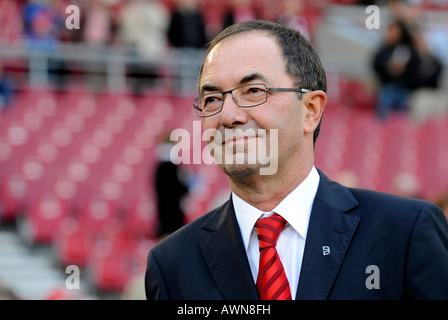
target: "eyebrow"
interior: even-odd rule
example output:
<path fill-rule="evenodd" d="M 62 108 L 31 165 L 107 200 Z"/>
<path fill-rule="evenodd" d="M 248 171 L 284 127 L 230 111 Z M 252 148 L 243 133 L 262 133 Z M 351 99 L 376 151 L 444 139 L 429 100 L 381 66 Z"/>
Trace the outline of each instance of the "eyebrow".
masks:
<path fill-rule="evenodd" d="M 202 95 L 204 91 L 220 91 L 218 87 L 213 85 L 207 84 L 206 84 L 201 87 L 200 94 Z"/>
<path fill-rule="evenodd" d="M 269 80 L 263 75 L 257 72 L 254 72 L 241 78 L 239 82 L 238 81 L 238 86 L 243 85 L 255 80 L 259 80 L 265 83 Z M 208 84 L 204 84 L 201 88 L 200 92 L 201 96 L 205 91 L 221 91 L 220 88 L 214 85 Z"/>
<path fill-rule="evenodd" d="M 255 80 L 259 80 L 263 82 L 267 82 L 268 81 L 266 77 L 263 75 L 257 72 L 255 72 L 250 74 L 246 76 L 245 76 L 239 81 L 239 85 L 243 85 L 247 83 Z"/>

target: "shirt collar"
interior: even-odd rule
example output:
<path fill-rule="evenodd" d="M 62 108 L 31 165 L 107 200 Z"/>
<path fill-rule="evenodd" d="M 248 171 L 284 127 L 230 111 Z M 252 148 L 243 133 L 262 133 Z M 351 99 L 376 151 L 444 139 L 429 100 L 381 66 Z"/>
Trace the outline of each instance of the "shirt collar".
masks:
<path fill-rule="evenodd" d="M 302 183 L 298 186 L 274 208 L 273 212 L 275 212 L 287 220 L 288 224 L 297 231 L 302 238 L 306 240 L 309 219 L 312 207 L 319 183 L 320 177 L 314 165 L 309 174 Z M 246 251 L 248 249 L 251 233 L 257 220 L 264 215 L 268 216 L 272 212 L 266 213 L 249 204 L 232 192 L 232 199 L 236 216 L 242 236 Z"/>

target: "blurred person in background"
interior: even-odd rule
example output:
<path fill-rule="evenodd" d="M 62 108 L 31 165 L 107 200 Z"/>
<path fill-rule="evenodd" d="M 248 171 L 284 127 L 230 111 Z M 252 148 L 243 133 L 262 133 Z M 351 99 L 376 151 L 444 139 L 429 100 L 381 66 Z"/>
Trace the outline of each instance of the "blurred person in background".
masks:
<path fill-rule="evenodd" d="M 51 49 L 58 43 L 60 30 L 63 26 L 63 17 L 61 14 L 60 6 L 56 0 L 29 0 L 24 4 L 23 11 L 23 28 L 25 36 L 29 43 L 31 49 L 39 49 L 37 48 Z"/>
<path fill-rule="evenodd" d="M 377 116 L 382 119 L 387 118 L 391 112 L 408 112 L 408 101 L 412 88 L 411 82 L 414 80 L 418 63 L 418 54 L 414 44 L 413 35 L 406 24 L 400 20 L 396 20 L 388 25 L 383 45 L 376 51 L 373 62 L 373 67 L 379 79 L 380 83 L 377 106 Z"/>
<path fill-rule="evenodd" d="M 421 25 L 420 12 L 418 6 L 410 4 L 406 1 L 393 0 L 388 3 L 393 19 L 387 28 L 383 43 L 375 52 L 372 65 L 380 83 L 377 101 L 377 116 L 381 119 L 387 118 L 390 114 L 395 112 L 407 114 L 410 110 L 411 100 L 414 93 L 423 88 L 438 88 L 443 67 L 442 63 L 430 49 L 425 38 L 423 29 Z"/>
<path fill-rule="evenodd" d="M 173 71 L 177 73 L 178 77 L 174 83 L 174 86 L 179 93 L 184 93 L 194 89 L 194 82 L 197 72 L 197 65 L 191 61 L 197 61 L 198 55 L 198 50 L 204 49 L 208 41 L 207 32 L 204 16 L 199 6 L 199 0 L 176 0 L 174 9 L 171 13 L 167 36 L 170 45 L 178 50 L 177 63 Z"/>
<path fill-rule="evenodd" d="M 11 106 L 11 102 L 13 97 L 13 90 L 12 83 L 9 77 L 6 72 L 2 62 L 0 62 L 0 110 L 5 110 Z"/>
<path fill-rule="evenodd" d="M 171 15 L 167 36 L 171 45 L 177 48 L 204 48 L 207 42 L 206 28 L 204 18 L 202 13 L 200 10 L 198 0 L 176 0 L 176 5 Z"/>
<path fill-rule="evenodd" d="M 222 29 L 224 29 L 230 25 L 244 21 L 251 20 L 255 20 L 261 17 L 259 15 L 254 7 L 251 0 L 230 0 L 230 6 L 226 12 L 223 18 L 223 24 Z"/>
<path fill-rule="evenodd" d="M 24 5 L 23 14 L 23 28 L 28 49 L 35 52 L 42 52 L 50 55 L 46 62 L 46 70 L 50 81 L 57 90 L 62 90 L 66 82 L 65 74 L 67 69 L 64 60 L 56 57 L 51 57 L 51 53 L 55 52 L 61 39 L 61 31 L 65 28 L 63 15 L 65 11 L 63 10 L 65 2 L 56 0 L 30 0 Z"/>
<path fill-rule="evenodd" d="M 431 42 L 431 33 L 435 31 L 425 30 L 424 26 L 424 21 L 421 14 L 422 12 L 419 1 L 399 0 L 389 0 L 388 6 L 392 14 L 398 21 L 402 21 L 408 29 L 411 37 L 412 45 L 417 53 L 418 61 L 415 73 L 414 78 L 410 80 L 410 87 L 414 89 L 427 88 L 435 88 L 439 87 L 440 76 L 442 71 L 443 66 L 438 55 L 432 50 L 436 48 L 430 48 L 430 44 L 434 46 Z"/>
<path fill-rule="evenodd" d="M 304 0 L 281 0 L 281 11 L 277 19 L 277 22 L 282 23 L 288 26 L 301 32 L 302 35 L 309 40 L 311 40 L 311 33 L 308 20 L 306 18 L 303 14 L 305 4 Z"/>
<path fill-rule="evenodd" d="M 168 9 L 159 0 L 130 0 L 123 5 L 120 17 L 121 35 L 125 43 L 134 47 L 137 54 L 142 57 L 150 59 L 155 57 L 160 58 L 166 51 L 167 44 L 166 35 L 170 18 Z"/>
<path fill-rule="evenodd" d="M 83 39 L 86 44 L 93 46 L 104 46 L 110 44 L 112 39 L 112 35 L 113 25 L 112 20 L 111 9 L 108 0 L 90 0 L 88 5 L 85 9 L 83 13 L 83 21 L 81 29 L 84 31 L 83 35 Z"/>
<path fill-rule="evenodd" d="M 441 62 L 432 51 L 425 40 L 424 36 L 420 33 L 417 33 L 414 38 L 415 44 L 419 59 L 419 61 L 416 72 L 417 73 L 416 78 L 415 88 L 419 89 L 422 88 L 439 88 L 440 84 L 441 75 L 443 70 L 443 66 Z"/>
<path fill-rule="evenodd" d="M 131 46 L 133 51 L 133 55 L 139 60 L 143 60 L 129 66 L 129 73 L 131 84 L 131 89 L 134 94 L 140 95 L 145 86 L 153 84 L 157 76 L 157 63 L 163 56 L 167 48 L 167 40 L 166 36 L 170 17 L 167 8 L 157 0 L 131 0 L 124 4 L 120 17 L 120 33 L 123 39 L 124 43 Z"/>
<path fill-rule="evenodd" d="M 88 45 L 89 52 L 95 56 L 94 60 L 85 64 L 85 68 L 87 75 L 87 81 L 91 89 L 95 92 L 100 92 L 104 90 L 106 82 L 106 77 L 107 67 L 102 58 L 107 52 L 109 44 L 110 45 L 113 38 L 113 25 L 111 8 L 109 2 L 106 0 L 90 0 L 87 4 L 82 13 L 81 28 L 82 32 L 82 39 L 85 44 Z"/>
<path fill-rule="evenodd" d="M 185 224 L 185 219 L 182 207 L 182 201 L 189 191 L 185 173 L 179 165 L 173 163 L 171 157 L 171 150 L 173 146 L 172 142 L 166 137 L 163 142 L 157 148 L 158 163 L 156 168 L 155 177 L 155 187 L 157 203 L 159 224 L 159 228 L 158 237 L 162 238 L 177 230 Z"/>

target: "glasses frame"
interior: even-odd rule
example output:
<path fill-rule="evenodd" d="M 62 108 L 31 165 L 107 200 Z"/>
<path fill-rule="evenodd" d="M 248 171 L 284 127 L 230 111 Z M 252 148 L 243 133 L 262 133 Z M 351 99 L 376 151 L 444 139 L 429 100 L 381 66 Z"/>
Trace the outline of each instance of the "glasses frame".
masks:
<path fill-rule="evenodd" d="M 261 83 L 252 83 L 250 84 L 246 84 L 232 89 L 227 91 L 209 93 L 201 95 L 194 99 L 193 106 L 195 110 L 198 117 L 203 118 L 210 117 L 215 115 L 222 111 L 224 103 L 225 96 L 230 93 L 235 103 L 241 108 L 249 108 L 256 107 L 263 104 L 267 102 L 268 98 L 268 92 L 295 92 L 306 93 L 314 91 L 303 88 L 268 88 L 265 84 Z M 266 91 L 266 98 L 264 102 L 257 104 L 249 106 L 241 106 L 233 95 L 233 91 L 247 86 L 251 86 L 252 85 L 260 85 L 265 87 Z M 202 112 L 198 105 L 196 101 L 200 100 L 203 97 L 212 94 L 222 94 L 222 102 L 221 107 L 219 110 L 212 114 L 204 116 L 198 113 Z"/>

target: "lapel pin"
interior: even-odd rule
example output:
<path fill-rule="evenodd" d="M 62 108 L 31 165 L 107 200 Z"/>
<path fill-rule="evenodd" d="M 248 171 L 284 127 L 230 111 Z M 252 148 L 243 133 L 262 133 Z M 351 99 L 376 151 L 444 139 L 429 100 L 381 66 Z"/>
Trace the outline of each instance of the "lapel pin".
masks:
<path fill-rule="evenodd" d="M 325 256 L 330 254 L 330 247 L 328 246 L 322 246 L 323 254 Z"/>

